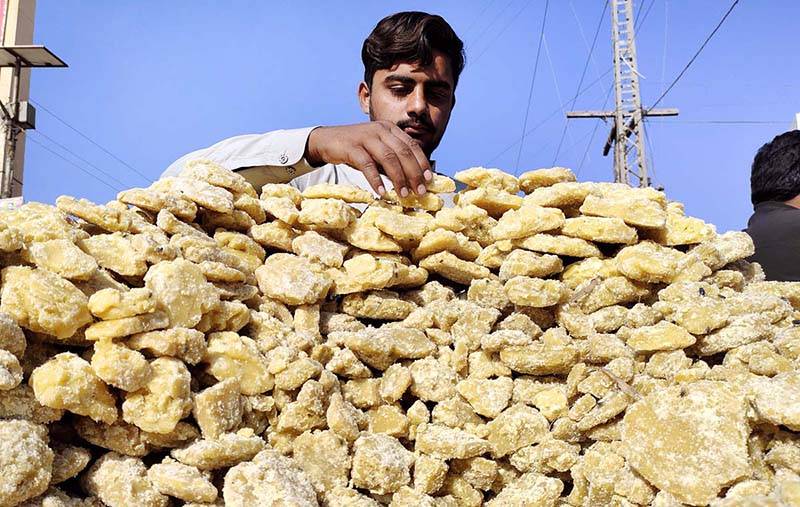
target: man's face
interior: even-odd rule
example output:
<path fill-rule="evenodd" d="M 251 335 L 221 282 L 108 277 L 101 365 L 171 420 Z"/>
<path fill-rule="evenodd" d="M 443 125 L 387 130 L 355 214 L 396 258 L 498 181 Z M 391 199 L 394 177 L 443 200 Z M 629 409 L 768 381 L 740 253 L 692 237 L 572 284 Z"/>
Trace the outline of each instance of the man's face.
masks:
<path fill-rule="evenodd" d="M 440 142 L 455 104 L 454 85 L 449 58 L 440 52 L 434 50 L 432 64 L 423 67 L 416 63 L 398 63 L 391 68 L 376 71 L 373 77 L 371 90 L 363 81 L 359 88 L 359 97 L 362 109 L 373 121 L 382 120 L 393 122 L 417 142 L 429 158 Z"/>

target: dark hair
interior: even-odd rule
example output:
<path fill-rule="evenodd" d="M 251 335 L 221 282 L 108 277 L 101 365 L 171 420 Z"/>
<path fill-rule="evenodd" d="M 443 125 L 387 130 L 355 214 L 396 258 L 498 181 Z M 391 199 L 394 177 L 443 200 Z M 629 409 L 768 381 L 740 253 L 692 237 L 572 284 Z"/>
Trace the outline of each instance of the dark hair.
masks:
<path fill-rule="evenodd" d="M 754 205 L 766 201 L 787 201 L 800 194 L 800 131 L 792 130 L 777 136 L 770 142 L 764 145 L 758 150 L 751 167 L 751 200 Z"/>
<path fill-rule="evenodd" d="M 362 59 L 365 69 L 364 80 L 370 88 L 376 70 L 388 69 L 398 62 L 417 62 L 424 67 L 432 63 L 434 50 L 442 51 L 449 59 L 454 85 L 458 83 L 459 75 L 463 69 L 465 60 L 463 44 L 452 28 L 441 16 L 413 11 L 393 14 L 382 19 L 365 40 L 362 47 Z"/>

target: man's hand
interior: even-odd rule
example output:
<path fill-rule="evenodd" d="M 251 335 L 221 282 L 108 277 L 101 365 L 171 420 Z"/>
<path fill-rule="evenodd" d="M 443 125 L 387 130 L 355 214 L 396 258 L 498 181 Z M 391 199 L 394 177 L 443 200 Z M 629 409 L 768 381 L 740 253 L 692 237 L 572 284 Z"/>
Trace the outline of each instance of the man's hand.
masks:
<path fill-rule="evenodd" d="M 343 163 L 359 170 L 363 173 L 373 189 L 381 196 L 386 192 L 380 174 L 381 170 L 388 176 L 400 196 L 405 197 L 412 188 L 419 196 L 426 192 L 425 183 L 431 180 L 433 175 L 428 159 L 418 144 L 408 135 L 393 123 L 386 121 L 372 121 L 365 123 L 345 126 L 321 127 L 314 129 L 309 136 L 305 156 L 310 165 L 319 165 L 323 163 Z"/>

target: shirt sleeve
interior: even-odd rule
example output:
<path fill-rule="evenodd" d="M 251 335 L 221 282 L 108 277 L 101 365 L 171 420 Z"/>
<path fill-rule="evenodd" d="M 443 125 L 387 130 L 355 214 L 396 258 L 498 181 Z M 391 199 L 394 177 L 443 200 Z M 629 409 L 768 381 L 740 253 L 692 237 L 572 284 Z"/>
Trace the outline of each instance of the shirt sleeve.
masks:
<path fill-rule="evenodd" d="M 188 161 L 199 159 L 206 159 L 241 174 L 257 189 L 267 183 L 285 183 L 300 175 L 310 172 L 315 169 L 305 160 L 304 155 L 308 137 L 315 126 L 297 129 L 278 130 L 261 134 L 242 135 L 226 139 L 207 148 L 188 153 L 174 162 L 162 173 L 162 177 L 179 175 Z"/>

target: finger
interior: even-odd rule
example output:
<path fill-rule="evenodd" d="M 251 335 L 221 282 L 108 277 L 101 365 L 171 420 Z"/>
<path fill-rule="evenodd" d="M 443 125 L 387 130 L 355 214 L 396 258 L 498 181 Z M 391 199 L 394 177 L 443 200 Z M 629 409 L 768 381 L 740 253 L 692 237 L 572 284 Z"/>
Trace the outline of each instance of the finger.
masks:
<path fill-rule="evenodd" d="M 392 125 L 391 133 L 400 139 L 410 147 L 423 173 L 424 179 L 429 182 L 433 179 L 433 171 L 429 160 L 419 144 L 401 129 L 395 125 Z"/>
<path fill-rule="evenodd" d="M 362 172 L 373 190 L 380 196 L 383 196 L 386 192 L 382 179 L 379 172 L 377 164 L 365 149 L 356 149 L 351 151 L 351 158 L 350 165 Z"/>
<path fill-rule="evenodd" d="M 423 175 L 423 171 L 411 147 L 410 143 L 406 143 L 400 138 L 391 133 L 381 136 L 385 143 L 392 148 L 398 157 L 403 171 L 411 189 L 419 195 L 424 195 L 426 191 L 425 182 Z"/>
<path fill-rule="evenodd" d="M 384 141 L 382 137 L 378 137 L 367 140 L 364 144 L 364 147 L 369 155 L 383 170 L 386 175 L 392 182 L 394 188 L 400 197 L 406 197 L 409 193 L 409 186 L 398 155 L 392 147 Z"/>

